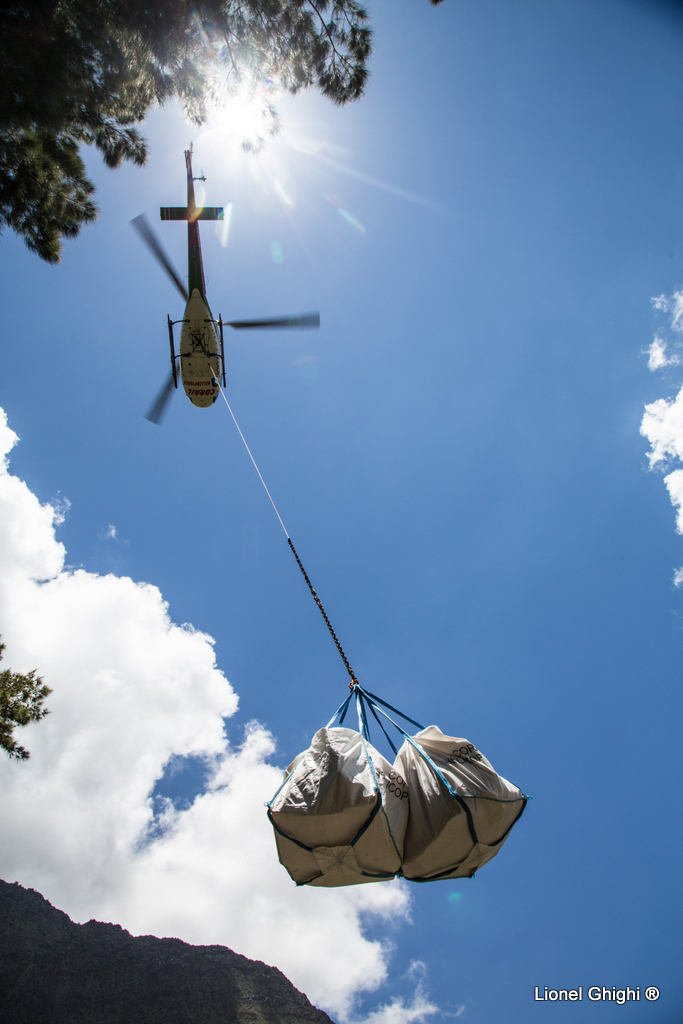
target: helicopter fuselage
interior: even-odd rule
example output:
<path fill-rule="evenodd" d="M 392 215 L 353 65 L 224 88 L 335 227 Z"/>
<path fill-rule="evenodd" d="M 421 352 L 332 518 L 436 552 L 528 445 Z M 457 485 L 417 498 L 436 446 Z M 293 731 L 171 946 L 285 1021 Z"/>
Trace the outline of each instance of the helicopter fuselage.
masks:
<path fill-rule="evenodd" d="M 179 351 L 179 362 L 180 374 L 185 394 L 196 407 L 203 408 L 213 405 L 219 394 L 219 381 L 223 372 L 221 353 L 221 345 L 215 322 L 207 303 L 196 287 L 188 299 L 182 324 Z"/>
<path fill-rule="evenodd" d="M 134 218 L 132 223 L 186 301 L 184 314 L 181 320 L 173 320 L 168 316 L 171 374 L 146 414 L 146 418 L 157 425 L 161 421 L 173 388 L 177 388 L 179 376 L 186 395 L 196 408 L 211 407 L 226 384 L 223 332 L 225 326 L 236 329 L 267 329 L 319 327 L 319 313 L 302 314 L 293 316 L 223 321 L 221 316 L 214 318 L 207 301 L 199 228 L 199 221 L 224 219 L 223 207 L 196 206 L 194 189 L 195 178 L 192 171 L 192 146 L 185 153 L 187 177 L 187 205 L 183 207 L 160 207 L 160 219 L 166 221 L 186 221 L 188 229 L 188 284 L 184 284 L 143 215 Z M 173 327 L 181 323 L 179 350 L 177 353 Z"/>

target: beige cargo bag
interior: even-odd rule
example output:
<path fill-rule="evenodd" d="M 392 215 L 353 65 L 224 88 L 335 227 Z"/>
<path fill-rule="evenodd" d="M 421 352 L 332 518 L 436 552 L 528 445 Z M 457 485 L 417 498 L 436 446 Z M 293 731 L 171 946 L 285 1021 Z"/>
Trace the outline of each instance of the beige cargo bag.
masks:
<path fill-rule="evenodd" d="M 279 859 L 297 885 L 342 886 L 391 879 L 401 868 L 404 839 L 408 818 L 408 790 L 395 768 L 356 731 L 347 728 L 327 726 L 316 733 L 309 748 L 298 756 L 286 771 L 284 783 L 269 804 L 268 813 L 274 828 Z"/>
<path fill-rule="evenodd" d="M 424 881 L 471 876 L 498 853 L 525 806 L 527 798 L 519 789 L 497 774 L 487 759 L 467 740 L 444 735 L 438 727 L 432 725 L 406 740 L 396 756 L 395 768 L 406 781 L 410 797 L 409 819 L 404 842 L 402 876 L 415 881 Z"/>

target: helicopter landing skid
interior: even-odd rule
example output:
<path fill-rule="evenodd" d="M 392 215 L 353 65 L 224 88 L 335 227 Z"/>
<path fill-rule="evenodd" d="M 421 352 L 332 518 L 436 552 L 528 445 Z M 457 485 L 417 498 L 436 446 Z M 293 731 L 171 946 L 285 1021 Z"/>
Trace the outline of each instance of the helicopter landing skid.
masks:
<path fill-rule="evenodd" d="M 169 314 L 167 317 L 169 334 L 170 352 L 173 382 L 176 389 L 178 388 L 177 373 L 176 361 L 178 357 L 175 352 L 173 328 L 174 324 L 186 322 L 183 320 L 172 321 Z"/>

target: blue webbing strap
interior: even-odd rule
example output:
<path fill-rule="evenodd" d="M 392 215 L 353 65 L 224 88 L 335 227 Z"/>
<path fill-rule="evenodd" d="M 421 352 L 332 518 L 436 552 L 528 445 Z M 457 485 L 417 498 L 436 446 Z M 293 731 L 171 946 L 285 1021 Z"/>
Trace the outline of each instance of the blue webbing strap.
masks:
<path fill-rule="evenodd" d="M 466 802 L 453 788 L 440 770 L 426 752 L 413 738 L 406 734 L 404 734 L 409 743 L 418 751 L 446 787 L 450 795 L 459 803 L 466 813 L 470 834 L 474 843 L 478 844 L 478 839 L 472 815 L 470 808 Z"/>
<path fill-rule="evenodd" d="M 340 723 L 343 721 L 350 702 L 353 696 L 352 692 L 345 699 L 334 714 L 325 728 L 330 728 L 337 717 L 341 714 Z"/>
<path fill-rule="evenodd" d="M 349 845 L 349 846 L 353 847 L 371 825 L 382 806 L 381 793 L 377 789 L 375 805 L 371 814 L 367 821 L 365 822 Z"/>
<path fill-rule="evenodd" d="M 358 688 L 366 697 L 399 715 L 400 717 L 414 725 L 421 730 L 425 727 L 411 718 L 370 692 L 365 689 L 358 684 Z"/>
<path fill-rule="evenodd" d="M 329 729 L 338 717 L 341 724 L 344 720 L 351 700 L 355 691 L 357 696 L 365 697 L 372 712 L 395 754 L 397 754 L 397 750 L 376 714 L 373 705 L 380 705 L 392 711 L 421 730 L 424 728 L 421 724 L 378 697 L 357 684 L 349 695 L 341 704 L 325 727 Z M 360 732 L 369 740 L 369 731 L 366 713 L 363 708 L 363 716 L 361 720 Z M 393 721 L 389 719 L 395 727 L 399 728 Z"/>
<path fill-rule="evenodd" d="M 420 754 L 429 765 L 448 791 L 451 796 L 458 799 L 458 795 L 440 770 L 429 756 L 417 742 L 385 712 L 378 706 L 377 711 L 387 719 Z"/>
<path fill-rule="evenodd" d="M 365 709 L 359 687 L 355 692 L 357 706 L 359 725 L 359 729 L 365 748 L 365 740 L 369 741 L 369 728 Z M 370 759 L 366 748 L 366 753 L 369 761 Z M 374 775 L 374 768 L 373 770 L 373 777 Z"/>
<path fill-rule="evenodd" d="M 351 693 L 342 703 L 328 723 L 326 728 L 330 728 L 337 717 L 341 712 L 340 724 L 342 723 L 347 712 L 353 693 Z M 269 809 L 275 799 L 297 766 L 303 754 L 296 758 L 292 768 L 292 772 L 286 773 L 279 787 L 271 799 L 266 805 Z M 273 827 L 277 829 L 274 822 Z"/>
<path fill-rule="evenodd" d="M 283 780 L 275 793 L 269 802 L 265 805 L 268 809 L 274 801 L 285 784 L 289 779 L 304 756 L 304 752 L 296 757 L 290 772 L 285 772 Z"/>
<path fill-rule="evenodd" d="M 361 695 L 356 693 L 357 704 L 361 741 L 372 776 L 376 797 L 375 805 L 370 816 L 349 845 L 353 847 L 368 829 L 383 806 L 382 801 L 382 794 L 377 779 L 373 762 L 367 747 L 366 736 L 369 742 L 369 729 L 365 709 Z M 361 869 L 361 874 L 367 877 L 376 878 L 393 878 L 395 873 L 370 874 Z"/>
<path fill-rule="evenodd" d="M 471 811 L 467 803 L 454 789 L 434 762 L 419 744 L 377 705 L 377 710 L 390 722 L 418 752 L 428 764 L 446 788 L 449 793 L 462 807 L 466 813 L 470 834 L 474 844 L 479 843 Z M 369 704 L 372 702 L 368 691 L 363 691 Z M 406 717 L 400 713 L 401 717 Z"/>
<path fill-rule="evenodd" d="M 397 749 L 382 723 L 372 703 L 369 703 L 370 710 L 382 731 L 395 756 L 399 755 Z"/>
<path fill-rule="evenodd" d="M 369 741 L 369 732 L 366 713 L 361 695 L 356 692 L 356 697 L 360 730 L 361 739 L 367 762 L 370 768 L 375 790 L 381 803 L 381 794 L 378 783 L 373 762 L 368 750 L 366 740 Z"/>

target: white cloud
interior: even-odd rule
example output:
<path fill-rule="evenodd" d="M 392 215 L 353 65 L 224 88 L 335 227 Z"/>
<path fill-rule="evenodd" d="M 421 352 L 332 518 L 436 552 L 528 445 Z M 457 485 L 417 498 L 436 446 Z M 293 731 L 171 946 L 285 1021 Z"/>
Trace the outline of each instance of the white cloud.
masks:
<path fill-rule="evenodd" d="M 393 998 L 388 1004 L 382 1005 L 356 1024 L 427 1024 L 428 1019 L 438 1014 L 440 1016 L 457 1017 L 461 1016 L 465 1009 L 463 1005 L 454 1013 L 444 1014 L 437 1005 L 430 1001 L 425 991 L 426 965 L 420 961 L 412 961 L 408 973 L 409 977 L 417 978 L 417 986 L 412 999 L 406 1000 L 400 997 Z"/>
<path fill-rule="evenodd" d="M 71 507 L 71 501 L 65 496 L 58 496 L 57 498 L 53 499 L 49 502 L 49 507 L 53 508 L 53 521 L 55 525 L 59 525 L 63 524 Z"/>
<path fill-rule="evenodd" d="M 19 437 L 9 426 L 6 414 L 3 409 L 0 412 L 0 456 L 2 463 L 2 467 L 6 472 L 8 469 L 8 460 L 7 456 L 18 441 Z"/>
<path fill-rule="evenodd" d="M 674 398 L 668 399 L 663 398 L 645 406 L 640 432 L 650 443 L 649 461 L 651 469 L 660 466 L 670 468 L 672 463 L 683 461 L 683 387 Z M 662 295 L 651 300 L 655 308 L 670 315 L 670 330 L 683 333 L 683 288 L 669 297 Z M 674 468 L 663 478 L 676 513 L 676 527 L 678 533 L 683 534 L 683 468 Z M 648 351 L 648 368 L 654 370 L 682 362 L 679 355 L 667 355 L 667 342 L 657 335 Z M 676 587 L 683 585 L 683 567 L 674 572 L 673 581 Z"/>
<path fill-rule="evenodd" d="M 113 524 L 108 524 L 106 529 L 104 532 L 104 539 L 117 539 L 117 529 Z"/>
<path fill-rule="evenodd" d="M 237 747 L 226 740 L 223 719 L 235 713 L 238 698 L 216 664 L 212 638 L 190 627 L 174 625 L 158 588 L 123 577 L 64 570 L 65 549 L 54 537 L 55 509 L 40 502 L 2 461 L 0 469 L 0 627 L 7 645 L 5 664 L 21 672 L 36 667 L 52 689 L 49 718 L 22 729 L 21 741 L 32 753 L 28 763 L 0 760 L 0 819 L 3 823 L 0 876 L 37 889 L 76 920 L 113 920 L 137 934 L 173 935 L 195 943 L 219 943 L 278 967 L 317 1004 L 347 1020 L 358 994 L 374 990 L 386 979 L 390 944 L 366 938 L 363 929 L 367 915 L 388 919 L 407 916 L 409 899 L 406 885 L 393 882 L 336 890 L 296 888 L 277 861 L 273 838 L 263 805 L 279 784 L 282 770 L 272 764 L 273 738 L 255 722 Z M 171 758 L 192 754 L 206 757 L 211 771 L 207 788 L 185 810 L 167 806 L 155 830 L 151 792 Z M 436 1012 L 419 985 L 412 1003 L 395 1000 L 370 1017 L 371 1024 L 417 1024 Z M 8 454 L 17 439 L 0 409 L 0 456 Z"/>
<path fill-rule="evenodd" d="M 646 406 L 639 432 L 650 441 L 651 450 L 648 456 L 651 467 L 671 458 L 683 459 L 683 388 L 672 400 L 660 399 Z"/>
<path fill-rule="evenodd" d="M 675 337 L 683 332 L 683 288 L 669 296 L 662 295 L 652 298 L 652 303 L 655 309 L 661 313 L 670 314 L 667 318 L 668 322 L 654 338 L 650 346 L 645 351 L 648 356 L 648 369 L 652 372 L 668 366 L 678 365 L 682 362 L 680 354 L 670 354 L 669 343 L 666 338 L 661 336 L 662 333 L 673 332 L 673 344 L 675 349 L 680 349 L 681 345 L 680 339 Z"/>
<path fill-rule="evenodd" d="M 406 1002 L 401 998 L 395 998 L 388 1004 L 381 1006 L 364 1019 L 360 1024 L 425 1024 L 428 1018 L 440 1013 L 439 1008 L 425 997 L 420 984 L 412 1000 Z"/>
<path fill-rule="evenodd" d="M 664 478 L 664 482 L 668 490 L 672 503 L 677 510 L 676 523 L 678 533 L 683 533 L 683 469 L 676 469 Z"/>
<path fill-rule="evenodd" d="M 678 331 L 683 331 L 683 288 L 669 296 L 662 295 L 652 298 L 652 304 L 656 310 L 663 312 L 671 313 L 671 328 Z"/>
<path fill-rule="evenodd" d="M 679 364 L 681 358 L 677 355 L 667 355 L 667 350 L 668 344 L 656 335 L 651 345 L 646 351 L 648 355 L 648 369 L 652 372 L 667 366 Z"/>
<path fill-rule="evenodd" d="M 673 293 L 668 304 L 668 310 L 671 314 L 671 325 L 673 329 L 679 332 L 683 330 L 683 290 Z"/>

